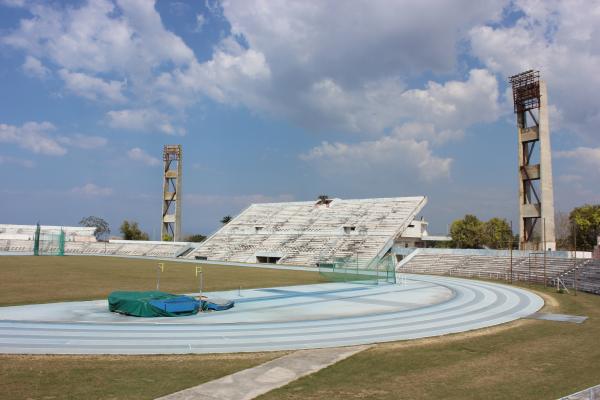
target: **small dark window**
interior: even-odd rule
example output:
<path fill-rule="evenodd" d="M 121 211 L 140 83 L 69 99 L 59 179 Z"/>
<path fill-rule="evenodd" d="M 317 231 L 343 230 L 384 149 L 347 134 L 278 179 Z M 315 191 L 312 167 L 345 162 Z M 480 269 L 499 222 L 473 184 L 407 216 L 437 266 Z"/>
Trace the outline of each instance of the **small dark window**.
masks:
<path fill-rule="evenodd" d="M 260 256 L 256 256 L 257 262 L 258 263 L 262 263 L 275 264 L 279 261 L 281 257 L 276 257 Z"/>
<path fill-rule="evenodd" d="M 345 226 L 344 228 L 344 232 L 345 234 L 349 234 L 356 231 L 356 227 L 354 226 Z"/>

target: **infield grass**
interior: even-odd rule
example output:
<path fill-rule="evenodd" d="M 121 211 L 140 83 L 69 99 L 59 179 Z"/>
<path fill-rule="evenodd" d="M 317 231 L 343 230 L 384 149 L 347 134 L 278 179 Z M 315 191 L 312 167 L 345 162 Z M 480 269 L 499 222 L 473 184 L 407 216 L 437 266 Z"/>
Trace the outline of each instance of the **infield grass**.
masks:
<path fill-rule="evenodd" d="M 106 298 L 110 292 L 117 290 L 156 290 L 157 262 L 165 262 L 164 272 L 160 274 L 160 290 L 173 293 L 192 293 L 198 291 L 198 279 L 195 275 L 195 267 L 202 265 L 204 277 L 204 291 L 212 291 L 294 285 L 326 282 L 317 272 L 313 272 L 213 265 L 203 265 L 199 263 L 108 257 L 80 256 L 46 256 L 42 257 L 26 256 L 0 256 L 0 306 L 98 299 Z"/>

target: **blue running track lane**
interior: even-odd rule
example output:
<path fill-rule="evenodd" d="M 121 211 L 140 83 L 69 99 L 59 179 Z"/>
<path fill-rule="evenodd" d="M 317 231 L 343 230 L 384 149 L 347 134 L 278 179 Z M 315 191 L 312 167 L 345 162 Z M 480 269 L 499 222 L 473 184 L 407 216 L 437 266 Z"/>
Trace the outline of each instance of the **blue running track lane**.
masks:
<path fill-rule="evenodd" d="M 404 284 L 365 285 L 346 283 L 334 283 L 212 293 L 208 295 L 235 300 L 236 306 L 230 310 L 177 318 L 138 318 L 109 313 L 106 300 L 5 307 L 0 307 L 0 353 L 49 354 L 167 354 L 245 352 L 307 349 L 356 345 L 429 337 L 473 330 L 509 322 L 537 312 L 543 305 L 543 299 L 530 291 L 502 284 L 447 277 L 407 274 Z"/>

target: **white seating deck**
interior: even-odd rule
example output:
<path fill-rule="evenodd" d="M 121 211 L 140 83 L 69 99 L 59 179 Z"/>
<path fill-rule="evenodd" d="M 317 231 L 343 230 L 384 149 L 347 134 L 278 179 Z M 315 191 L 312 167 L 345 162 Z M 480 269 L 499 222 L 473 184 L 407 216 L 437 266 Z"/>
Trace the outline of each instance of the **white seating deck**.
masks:
<path fill-rule="evenodd" d="M 139 243 L 141 242 L 125 243 L 95 242 L 81 242 L 67 241 L 65 244 L 65 254 L 70 255 L 119 255 L 138 256 L 161 257 L 174 257 L 190 245 L 185 244 L 180 245 L 165 243 Z M 20 253 L 27 252 L 33 252 L 34 240 L 0 239 L 0 251 Z"/>
<path fill-rule="evenodd" d="M 511 261 L 510 257 L 501 256 L 468 255 L 446 254 L 416 254 L 397 271 L 400 272 L 433 274 L 510 280 Z M 546 257 L 545 262 L 543 255 L 532 257 L 512 257 L 512 274 L 513 280 L 543 283 L 546 278 L 546 283 L 550 283 L 557 277 L 574 268 L 585 264 L 589 260 L 554 257 Z"/>
<path fill-rule="evenodd" d="M 560 278 L 563 284 L 569 289 L 576 289 L 578 290 L 596 294 L 600 294 L 600 259 L 590 259 L 560 275 Z"/>
<path fill-rule="evenodd" d="M 138 242 L 128 243 L 92 242 L 93 243 L 71 242 L 65 242 L 65 254 L 78 255 L 114 255 L 137 256 L 160 257 L 175 257 L 181 251 L 188 247 L 183 245 L 148 243 L 142 243 Z"/>
<path fill-rule="evenodd" d="M 200 247 L 188 254 L 186 258 L 203 257 L 212 260 L 247 262 L 257 262 L 257 254 L 268 253 L 280 258 L 277 263 L 308 266 L 336 257 L 357 256 L 364 259 L 371 259 L 380 253 L 384 247 L 403 232 L 426 203 L 426 197 L 391 198 L 352 200 L 333 199 L 329 205 L 317 205 L 314 201 L 283 203 L 253 204 L 203 243 Z"/>
<path fill-rule="evenodd" d="M 11 252 L 33 252 L 34 241 L 32 240 L 5 239 L 0 239 L 0 251 Z"/>

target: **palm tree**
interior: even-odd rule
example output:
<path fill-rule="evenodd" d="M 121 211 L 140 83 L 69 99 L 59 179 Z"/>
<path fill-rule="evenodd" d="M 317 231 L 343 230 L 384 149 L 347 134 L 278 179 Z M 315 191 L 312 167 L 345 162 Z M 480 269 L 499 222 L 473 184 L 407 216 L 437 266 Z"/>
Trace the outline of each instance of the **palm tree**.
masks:
<path fill-rule="evenodd" d="M 223 225 L 225 225 L 229 223 L 232 219 L 233 218 L 229 215 L 227 215 L 223 217 L 220 221 Z"/>

